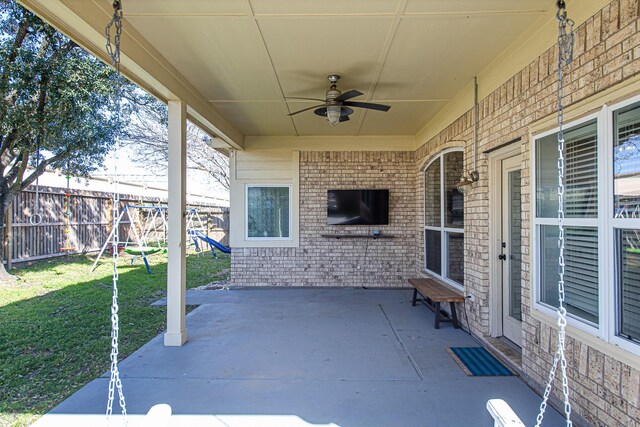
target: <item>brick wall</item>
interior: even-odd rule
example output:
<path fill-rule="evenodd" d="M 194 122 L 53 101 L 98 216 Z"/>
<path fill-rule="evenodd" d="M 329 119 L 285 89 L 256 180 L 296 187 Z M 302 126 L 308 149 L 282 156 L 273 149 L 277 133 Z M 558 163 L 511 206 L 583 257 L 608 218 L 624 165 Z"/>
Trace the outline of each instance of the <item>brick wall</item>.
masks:
<path fill-rule="evenodd" d="M 416 249 L 420 236 L 417 209 L 423 197 L 415 198 L 415 160 L 412 152 L 302 152 L 300 156 L 299 178 L 300 202 L 300 246 L 296 248 L 284 248 L 234 249 L 232 253 L 232 283 L 241 286 L 365 286 L 372 287 L 405 286 L 406 279 L 416 271 Z M 327 193 L 328 189 L 389 189 L 389 224 L 377 226 L 327 226 Z M 383 234 L 395 235 L 390 239 L 340 239 L 321 237 L 321 234 L 342 233 L 372 234 L 373 229 L 380 229 Z"/>
<path fill-rule="evenodd" d="M 465 288 L 476 296 L 476 301 L 467 305 L 471 330 L 480 337 L 489 336 L 489 249 L 488 158 L 482 152 L 512 140 L 521 138 L 522 174 L 522 300 L 523 334 L 522 367 L 523 377 L 536 389 L 546 382 L 557 338 L 555 330 L 531 317 L 530 236 L 531 185 L 529 124 L 555 113 L 557 78 L 557 48 L 552 47 L 479 103 L 479 127 L 478 168 L 480 179 L 465 196 Z M 640 35 L 638 0 L 615 0 L 577 28 L 573 71 L 566 81 L 565 104 L 573 104 L 640 73 Z M 567 354 L 573 410 L 589 423 L 605 426 L 640 426 L 640 371 L 570 335 L 567 339 Z M 467 141 L 465 153 L 467 168 L 471 169 L 472 114 L 470 110 L 416 151 L 417 198 L 424 189 L 422 166 L 433 156 L 451 146 L 459 146 L 461 141 Z M 418 257 L 422 256 L 422 240 L 418 240 Z M 553 390 L 560 390 L 557 381 Z M 420 259 L 416 265 L 423 265 Z"/>

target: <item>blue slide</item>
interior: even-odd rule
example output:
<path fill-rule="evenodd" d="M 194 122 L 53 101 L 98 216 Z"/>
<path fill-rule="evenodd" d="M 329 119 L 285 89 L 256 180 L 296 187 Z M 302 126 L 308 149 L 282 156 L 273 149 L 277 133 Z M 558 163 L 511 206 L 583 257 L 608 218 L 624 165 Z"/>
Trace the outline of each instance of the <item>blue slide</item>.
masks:
<path fill-rule="evenodd" d="M 196 238 L 198 238 L 205 242 L 209 245 L 211 250 L 214 257 L 216 257 L 215 250 L 214 252 L 214 247 L 224 253 L 231 254 L 231 249 L 225 246 L 198 230 L 190 229 L 189 233 L 192 237 L 196 246 L 196 250 L 199 251 L 199 247 Z"/>

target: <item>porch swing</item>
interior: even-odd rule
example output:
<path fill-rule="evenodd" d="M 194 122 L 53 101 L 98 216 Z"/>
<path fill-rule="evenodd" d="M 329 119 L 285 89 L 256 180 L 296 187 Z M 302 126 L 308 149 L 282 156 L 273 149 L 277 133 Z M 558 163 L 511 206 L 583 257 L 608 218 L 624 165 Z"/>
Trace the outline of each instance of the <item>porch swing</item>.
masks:
<path fill-rule="evenodd" d="M 116 135 L 115 142 L 114 182 L 113 203 L 112 209 L 113 213 L 113 229 L 111 235 L 112 257 L 113 270 L 112 277 L 111 329 L 110 376 L 108 387 L 108 396 L 106 412 L 107 424 L 110 423 L 116 391 L 117 391 L 124 426 L 128 426 L 128 418 L 125 397 L 118 367 L 119 341 L 119 324 L 118 285 L 119 277 L 118 273 L 119 245 L 119 214 L 120 199 L 118 189 L 117 155 L 120 148 L 120 139 Z M 120 46 L 122 30 L 122 0 L 113 0 L 113 16 L 105 28 L 106 48 L 116 72 L 115 93 L 116 103 L 114 117 L 119 126 L 121 109 L 120 102 L 121 89 Z M 170 406 L 166 404 L 155 404 L 148 412 L 145 418 L 146 425 L 158 425 L 167 423 L 172 411 Z M 112 44 L 111 30 L 116 29 Z"/>
<path fill-rule="evenodd" d="M 574 22 L 567 17 L 566 5 L 564 0 L 556 0 L 557 11 L 556 16 L 558 23 L 558 55 L 557 122 L 559 127 L 557 135 L 558 164 L 558 226 L 559 230 L 558 241 L 559 254 L 558 261 L 559 268 L 557 321 L 558 329 L 557 347 L 549 374 L 536 422 L 535 427 L 541 426 L 558 368 L 560 364 L 565 419 L 567 427 L 573 426 L 571 419 L 571 405 L 569 399 L 569 391 L 567 369 L 567 363 L 565 355 L 565 343 L 567 319 L 567 311 L 564 305 L 565 295 L 565 264 L 564 251 L 565 247 L 564 210 L 564 200 L 565 188 L 564 184 L 565 164 L 564 151 L 565 151 L 563 106 L 564 88 L 563 78 L 564 74 L 563 67 L 570 73 L 573 57 L 573 49 L 574 39 L 573 28 Z M 524 427 L 524 424 L 506 402 L 501 399 L 492 399 L 487 402 L 487 409 L 494 419 L 494 427 Z"/>

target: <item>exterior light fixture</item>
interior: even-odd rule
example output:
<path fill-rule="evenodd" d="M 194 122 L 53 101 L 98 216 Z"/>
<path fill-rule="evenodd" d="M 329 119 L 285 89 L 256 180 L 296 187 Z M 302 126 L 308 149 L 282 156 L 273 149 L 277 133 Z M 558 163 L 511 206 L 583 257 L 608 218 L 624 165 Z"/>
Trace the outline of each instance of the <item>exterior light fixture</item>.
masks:
<path fill-rule="evenodd" d="M 470 187 L 473 183 L 479 180 L 479 174 L 477 171 L 473 171 L 469 172 L 465 169 L 460 179 L 456 185 L 456 188 L 460 193 L 465 194 Z"/>

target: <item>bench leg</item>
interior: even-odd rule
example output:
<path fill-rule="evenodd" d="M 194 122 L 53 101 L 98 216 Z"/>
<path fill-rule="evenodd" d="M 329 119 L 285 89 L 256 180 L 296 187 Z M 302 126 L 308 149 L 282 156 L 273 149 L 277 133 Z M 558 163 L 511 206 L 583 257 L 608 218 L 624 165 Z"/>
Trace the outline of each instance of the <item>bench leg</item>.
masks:
<path fill-rule="evenodd" d="M 412 306 L 416 306 L 417 297 L 417 293 L 418 293 L 417 289 L 414 289 L 413 294 Z"/>
<path fill-rule="evenodd" d="M 440 302 L 435 302 L 435 329 L 439 329 L 440 317 Z"/>
<path fill-rule="evenodd" d="M 452 317 L 452 321 L 455 329 L 459 329 L 460 327 L 458 322 L 456 310 L 454 302 L 450 302 L 450 305 Z"/>

